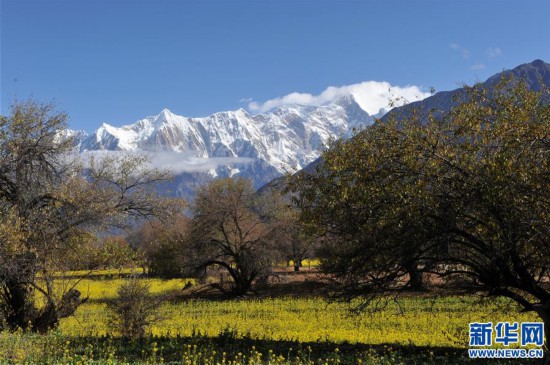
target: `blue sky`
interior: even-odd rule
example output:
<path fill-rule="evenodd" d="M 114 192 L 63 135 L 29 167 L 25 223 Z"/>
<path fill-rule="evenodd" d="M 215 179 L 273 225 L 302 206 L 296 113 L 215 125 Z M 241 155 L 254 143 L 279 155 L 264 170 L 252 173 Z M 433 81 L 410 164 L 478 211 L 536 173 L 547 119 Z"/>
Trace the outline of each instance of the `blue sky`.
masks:
<path fill-rule="evenodd" d="M 7 114 L 9 105 L 16 99 L 33 98 L 40 101 L 53 101 L 70 115 L 69 127 L 91 131 L 105 121 L 118 126 L 158 113 L 164 108 L 185 116 L 205 116 L 217 111 L 244 108 L 254 112 L 295 100 L 296 93 L 304 93 L 297 100 L 312 100 L 329 87 L 343 87 L 369 81 L 384 81 L 397 86 L 413 85 L 424 91 L 432 87 L 439 91 L 453 89 L 461 84 L 484 80 L 493 74 L 536 59 L 550 60 L 550 1 L 461 0 L 449 1 L 404 1 L 288 0 L 266 1 L 86 0 L 1 0 L 1 74 L 1 114 Z"/>

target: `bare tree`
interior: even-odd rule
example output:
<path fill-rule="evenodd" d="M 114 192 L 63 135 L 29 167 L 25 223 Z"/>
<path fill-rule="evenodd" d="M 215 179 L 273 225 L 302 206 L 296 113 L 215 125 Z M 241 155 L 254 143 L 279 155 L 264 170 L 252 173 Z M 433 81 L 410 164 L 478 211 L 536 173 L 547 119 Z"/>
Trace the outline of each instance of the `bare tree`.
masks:
<path fill-rule="evenodd" d="M 189 266 L 199 268 L 216 267 L 227 273 L 230 278 L 230 290 L 233 294 L 242 295 L 250 291 L 255 280 L 269 274 L 273 263 L 277 260 L 274 238 L 274 231 L 277 227 L 273 224 L 275 212 L 274 206 L 269 204 L 266 199 L 255 194 L 250 181 L 244 180 L 223 179 L 213 181 L 199 190 L 193 209 L 194 217 L 191 223 L 191 230 L 189 242 L 186 252 Z M 218 283 L 217 288 L 225 292 L 229 289 Z"/>

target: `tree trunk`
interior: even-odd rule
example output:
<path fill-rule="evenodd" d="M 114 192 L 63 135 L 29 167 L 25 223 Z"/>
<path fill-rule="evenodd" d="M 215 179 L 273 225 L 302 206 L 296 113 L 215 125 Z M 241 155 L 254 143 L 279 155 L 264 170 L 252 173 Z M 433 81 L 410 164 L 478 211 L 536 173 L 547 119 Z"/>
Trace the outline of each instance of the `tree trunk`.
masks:
<path fill-rule="evenodd" d="M 44 333 L 54 328 L 59 324 L 59 320 L 73 314 L 79 305 L 87 300 L 87 298 L 81 299 L 81 294 L 77 289 L 72 289 L 63 295 L 59 303 L 55 303 L 53 299 L 48 297 L 48 303 L 43 309 L 39 310 L 34 306 L 34 301 L 31 299 L 34 294 L 27 286 L 18 282 L 5 283 L 4 292 L 8 293 L 7 299 L 4 304 L 7 308 L 3 309 L 7 312 L 6 318 L 6 322 L 11 330 L 16 330 L 20 328 L 25 330 L 29 329 L 35 332 Z"/>
<path fill-rule="evenodd" d="M 55 304 L 53 302 L 49 302 L 43 310 L 41 310 L 39 314 L 33 318 L 32 325 L 32 330 L 39 333 L 46 333 L 57 326 L 59 322 L 59 319 L 57 313 Z"/>
<path fill-rule="evenodd" d="M 294 270 L 295 272 L 299 272 L 300 268 L 301 266 L 302 268 L 302 262 L 298 260 L 294 260 Z"/>
<path fill-rule="evenodd" d="M 0 278 L 3 283 L 2 288 L 4 300 L 3 307 L 6 322 L 10 329 L 15 330 L 19 328 L 23 329 L 27 329 L 35 314 L 36 310 L 34 303 L 33 290 L 27 283 L 34 282 L 34 275 L 36 267 L 36 257 L 34 253 L 28 252 L 24 252 L 10 257 L 11 264 L 9 268 L 4 268 L 0 274 Z"/>
<path fill-rule="evenodd" d="M 417 271 L 413 271 L 409 273 L 410 278 L 409 283 L 409 284 L 412 290 L 416 291 L 420 291 L 425 290 L 425 287 L 422 273 Z"/>
<path fill-rule="evenodd" d="M 89 297 L 81 298 L 81 292 L 73 288 L 66 292 L 62 297 L 59 303 L 56 303 L 50 298 L 47 305 L 33 318 L 33 331 L 41 333 L 45 333 L 57 327 L 60 319 L 68 317 L 74 314 L 79 305 L 87 301 Z"/>
<path fill-rule="evenodd" d="M 235 282 L 235 285 L 233 289 L 233 293 L 237 296 L 246 295 L 250 289 L 251 287 L 250 283 L 245 279 L 242 279 L 237 282 Z"/>
<path fill-rule="evenodd" d="M 232 268 L 228 265 L 224 266 L 228 271 L 232 279 L 234 284 L 231 290 L 232 294 L 238 296 L 244 295 L 250 290 L 251 284 L 246 275 L 246 274 L 241 272 L 239 268 L 235 269 Z"/>
<path fill-rule="evenodd" d="M 417 269 L 417 265 L 414 263 L 410 263 L 405 266 L 406 269 L 409 275 L 409 280 L 408 284 L 412 291 L 420 291 L 425 290 L 425 287 L 423 277 L 423 273 Z"/>
<path fill-rule="evenodd" d="M 14 280 L 11 280 L 6 283 L 3 289 L 6 295 L 6 299 L 4 304 L 6 315 L 6 322 L 11 330 L 17 330 L 18 328 L 27 329 L 29 325 L 29 321 L 32 317 L 31 312 L 33 306 L 28 303 L 29 295 L 31 295 L 26 285 L 20 283 Z"/>

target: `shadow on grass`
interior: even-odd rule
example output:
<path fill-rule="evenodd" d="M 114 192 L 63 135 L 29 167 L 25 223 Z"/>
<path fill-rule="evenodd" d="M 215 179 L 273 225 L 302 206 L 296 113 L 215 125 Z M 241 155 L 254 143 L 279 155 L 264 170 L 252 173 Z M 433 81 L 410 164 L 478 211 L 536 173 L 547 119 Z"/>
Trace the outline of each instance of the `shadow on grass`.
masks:
<path fill-rule="evenodd" d="M 231 360 L 238 364 L 253 363 L 252 359 L 270 360 L 274 363 L 289 364 L 356 364 L 360 363 L 383 364 L 486 364 L 488 359 L 469 359 L 467 350 L 448 347 L 434 347 L 388 344 L 375 345 L 323 342 L 303 342 L 283 340 L 282 341 L 255 339 L 246 336 L 238 337 L 231 329 L 227 329 L 215 337 L 207 337 L 198 333 L 190 337 L 174 336 L 153 336 L 140 339 L 133 339 L 107 336 L 101 337 L 58 337 L 61 346 L 70 342 L 69 348 L 63 347 L 64 354 L 68 350 L 73 356 L 92 355 L 96 359 L 103 359 L 108 354 L 111 359 L 133 363 L 161 361 L 171 363 L 185 363 L 190 360 L 197 364 L 208 363 L 226 363 Z M 490 364 L 542 364 L 542 360 L 510 359 L 490 360 Z"/>

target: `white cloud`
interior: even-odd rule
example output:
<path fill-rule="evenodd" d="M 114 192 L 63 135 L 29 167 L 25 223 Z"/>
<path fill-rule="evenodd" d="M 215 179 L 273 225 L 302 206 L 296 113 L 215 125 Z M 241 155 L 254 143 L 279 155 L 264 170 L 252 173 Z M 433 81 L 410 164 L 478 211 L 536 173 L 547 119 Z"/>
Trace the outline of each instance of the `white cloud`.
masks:
<path fill-rule="evenodd" d="M 485 53 L 488 58 L 495 58 L 501 56 L 503 54 L 501 49 L 497 47 L 493 48 L 489 48 L 485 50 Z"/>
<path fill-rule="evenodd" d="M 191 154 L 178 152 L 166 151 L 152 153 L 155 167 L 168 170 L 175 174 L 178 174 L 186 172 L 204 172 L 221 167 L 232 165 L 241 165 L 250 163 L 255 160 L 251 158 L 237 157 L 219 157 L 203 158 L 195 156 Z"/>
<path fill-rule="evenodd" d="M 204 172 L 221 167 L 232 165 L 242 165 L 252 163 L 255 159 L 240 157 L 218 157 L 206 158 L 198 157 L 195 153 L 191 152 L 159 151 L 138 152 L 120 151 L 111 151 L 103 150 L 101 151 L 87 151 L 81 154 L 85 165 L 88 165 L 91 157 L 98 160 L 108 157 L 122 157 L 128 155 L 136 154 L 145 155 L 154 167 L 163 170 L 167 170 L 176 175 L 187 172 L 191 173 L 196 172 Z"/>
<path fill-rule="evenodd" d="M 406 103 L 423 99 L 431 94 L 423 91 L 419 87 L 410 85 L 402 87 L 398 86 L 393 86 L 387 82 L 369 81 L 365 81 L 360 83 L 336 87 L 330 86 L 318 95 L 294 92 L 281 97 L 268 100 L 262 103 L 255 101 L 250 102 L 248 105 L 249 111 L 262 113 L 284 105 L 296 104 L 310 106 L 320 106 L 328 104 L 343 96 L 349 95 L 353 95 L 355 99 L 361 108 L 371 115 L 378 114 L 381 110 L 386 111 L 391 109 L 390 102 L 394 102 L 396 107 Z"/>
<path fill-rule="evenodd" d="M 463 47 L 456 43 L 451 43 L 449 46 L 450 48 L 459 52 L 463 59 L 469 59 L 471 54 L 469 50 Z"/>
<path fill-rule="evenodd" d="M 486 68 L 486 65 L 482 63 L 477 63 L 479 64 L 475 64 L 470 67 L 471 70 L 482 70 Z"/>

